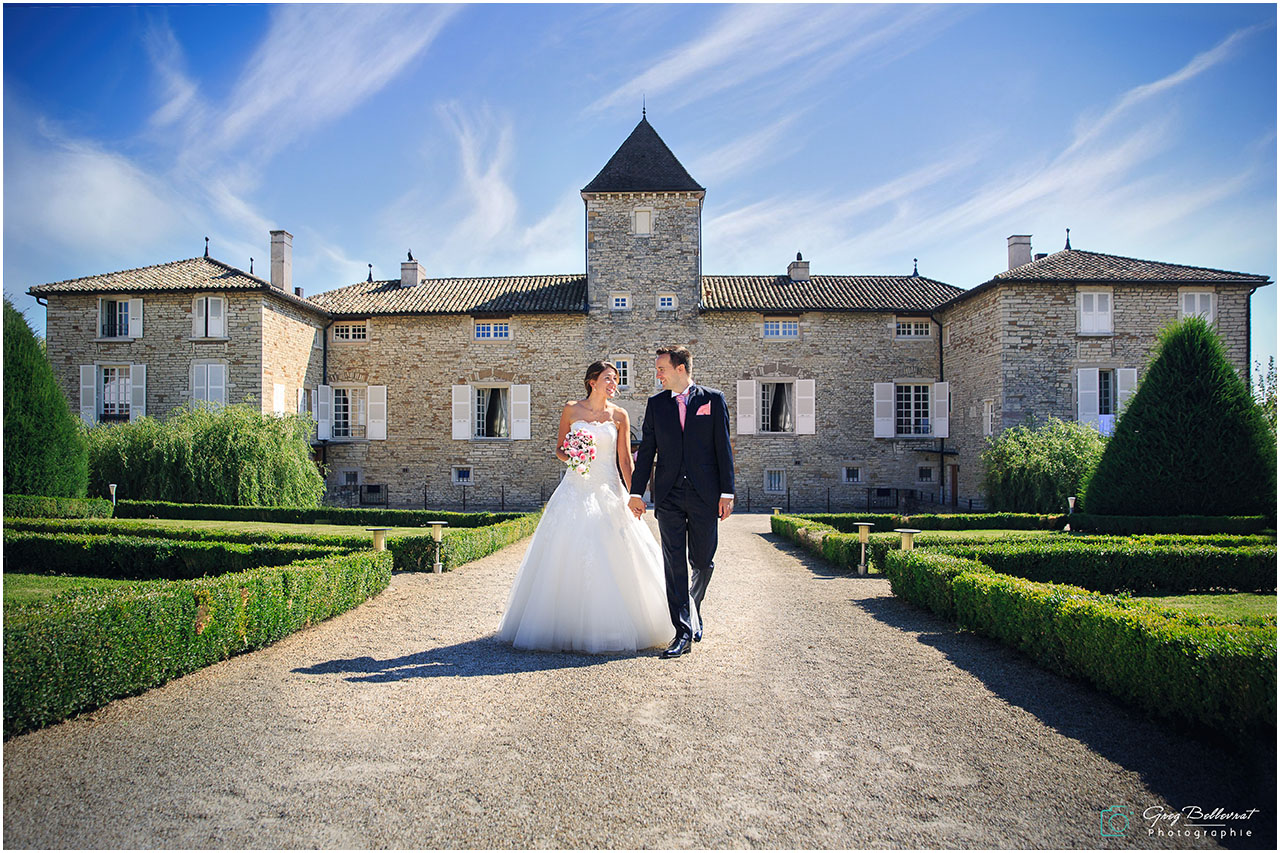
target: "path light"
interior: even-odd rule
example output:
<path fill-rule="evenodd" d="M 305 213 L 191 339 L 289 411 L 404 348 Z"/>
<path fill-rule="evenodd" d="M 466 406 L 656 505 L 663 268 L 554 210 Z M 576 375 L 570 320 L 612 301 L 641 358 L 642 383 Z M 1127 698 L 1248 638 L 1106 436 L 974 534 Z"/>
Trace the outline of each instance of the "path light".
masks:
<path fill-rule="evenodd" d="M 117 484 L 111 483 L 109 486 L 109 490 L 112 503 L 114 508 L 116 504 L 116 500 Z"/>
<path fill-rule="evenodd" d="M 434 573 L 438 574 L 442 573 L 442 563 L 441 559 L 443 528 L 449 523 L 445 521 L 432 521 L 427 523 L 432 527 L 432 535 L 435 545 L 436 560 L 434 564 Z"/>
<path fill-rule="evenodd" d="M 386 551 L 386 532 L 392 528 L 386 527 L 371 527 L 365 529 L 373 533 L 373 551 Z"/>
<path fill-rule="evenodd" d="M 853 522 L 858 529 L 858 538 L 860 543 L 861 553 L 861 560 L 858 568 L 858 572 L 861 576 L 867 574 L 867 560 L 866 555 L 870 529 L 873 527 L 873 523 L 863 522 Z"/>
<path fill-rule="evenodd" d="M 914 547 L 913 539 L 914 535 L 922 531 L 918 529 L 904 529 L 895 529 L 895 532 L 901 533 L 901 550 L 908 552 L 912 551 Z"/>
<path fill-rule="evenodd" d="M 782 508 L 780 507 L 772 507 L 772 512 L 774 515 L 778 515 L 782 513 Z"/>

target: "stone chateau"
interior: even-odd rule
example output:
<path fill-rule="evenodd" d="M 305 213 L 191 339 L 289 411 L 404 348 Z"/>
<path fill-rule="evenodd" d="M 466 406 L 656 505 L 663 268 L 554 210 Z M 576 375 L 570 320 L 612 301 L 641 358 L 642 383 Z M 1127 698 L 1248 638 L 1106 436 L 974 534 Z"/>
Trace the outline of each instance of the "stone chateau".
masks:
<path fill-rule="evenodd" d="M 190 402 L 250 403 L 269 413 L 305 412 L 316 420 L 315 457 L 326 467 L 329 502 L 430 508 L 531 507 L 548 497 L 563 472 L 553 448 L 562 403 L 582 395 L 581 375 L 590 361 L 610 358 L 618 367 L 637 442 L 646 398 L 657 389 L 653 354 L 658 345 L 684 343 L 694 352 L 694 381 L 724 390 L 731 409 L 739 508 L 848 509 L 931 501 L 962 509 L 983 506 L 980 454 L 987 437 L 1009 426 L 1052 415 L 1109 430 L 1140 377 L 1162 325 L 1198 313 L 1217 327 L 1239 372 L 1249 376 L 1250 296 L 1268 277 L 1075 250 L 1033 255 L 1030 235 L 1008 237 L 1009 268 L 967 290 L 919 275 L 811 274 L 809 261 L 779 253 L 778 269 L 755 275 L 704 275 L 701 258 L 704 188 L 695 181 L 644 118 L 585 188 L 586 272 L 489 278 L 433 278 L 409 255 L 397 280 L 359 282 L 306 298 L 291 280 L 292 235 L 272 230 L 269 281 L 207 256 L 38 286 L 28 292 L 47 306 L 47 353 L 73 407 L 88 424 L 163 415 Z"/>

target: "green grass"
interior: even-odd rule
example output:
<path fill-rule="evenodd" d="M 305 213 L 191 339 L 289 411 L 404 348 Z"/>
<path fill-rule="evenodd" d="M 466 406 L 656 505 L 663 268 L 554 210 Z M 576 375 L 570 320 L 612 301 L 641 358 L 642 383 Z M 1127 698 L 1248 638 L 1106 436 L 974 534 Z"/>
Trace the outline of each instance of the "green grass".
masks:
<path fill-rule="evenodd" d="M 1162 596 L 1141 597 L 1140 601 L 1231 619 L 1253 616 L 1258 616 L 1275 618 L 1277 614 L 1277 595 L 1249 593 L 1223 593 L 1221 594 Z"/>
<path fill-rule="evenodd" d="M 140 583 L 136 581 L 119 580 L 89 577 L 41 575 L 5 572 L 3 576 L 3 600 L 5 605 L 19 605 L 46 599 L 70 590 L 93 588 L 105 588 Z"/>

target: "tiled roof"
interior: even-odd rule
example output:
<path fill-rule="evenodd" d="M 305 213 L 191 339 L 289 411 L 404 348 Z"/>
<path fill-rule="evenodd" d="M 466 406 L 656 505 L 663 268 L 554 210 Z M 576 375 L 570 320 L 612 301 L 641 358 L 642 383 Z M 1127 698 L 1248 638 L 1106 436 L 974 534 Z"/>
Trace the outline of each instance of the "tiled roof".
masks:
<path fill-rule="evenodd" d="M 797 311 L 812 310 L 927 311 L 963 292 L 960 288 L 921 276 L 813 276 L 807 281 L 792 281 L 788 275 L 770 276 L 720 276 L 708 275 L 703 277 L 703 310 Z"/>
<path fill-rule="evenodd" d="M 428 279 L 413 287 L 401 287 L 400 280 L 364 282 L 315 295 L 311 301 L 333 315 L 406 314 L 535 313 L 585 313 L 587 308 L 586 279 L 585 275 L 544 275 L 470 278 Z"/>
<path fill-rule="evenodd" d="M 1033 262 L 995 275 L 992 281 L 1133 282 L 1209 282 L 1246 281 L 1267 282 L 1267 276 L 1138 259 L 1073 249 L 1065 249 Z"/>
<path fill-rule="evenodd" d="M 626 192 L 701 191 L 705 189 L 693 179 L 644 117 L 593 180 L 584 188 L 582 192 Z"/>
<path fill-rule="evenodd" d="M 212 258 L 198 257 L 151 266 L 39 285 L 29 288 L 28 293 L 34 296 L 62 293 L 142 293 L 148 292 L 254 290 L 267 292 L 293 303 L 315 311 L 317 307 L 305 300 L 272 287 L 268 281 Z"/>

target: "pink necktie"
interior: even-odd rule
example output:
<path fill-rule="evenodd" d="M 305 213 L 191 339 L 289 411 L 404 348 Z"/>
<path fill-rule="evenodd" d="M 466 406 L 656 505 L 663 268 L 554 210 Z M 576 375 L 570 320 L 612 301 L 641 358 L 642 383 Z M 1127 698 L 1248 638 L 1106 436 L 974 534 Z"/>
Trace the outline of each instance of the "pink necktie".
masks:
<path fill-rule="evenodd" d="M 680 423 L 682 430 L 684 429 L 686 416 L 686 410 L 688 391 L 675 396 L 678 404 L 678 410 Z"/>

